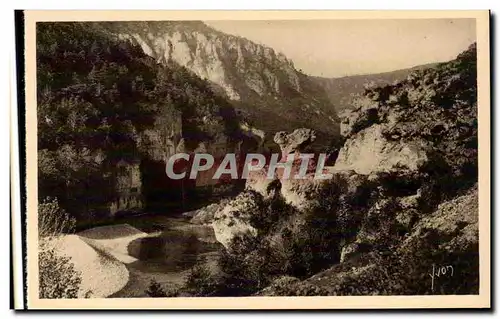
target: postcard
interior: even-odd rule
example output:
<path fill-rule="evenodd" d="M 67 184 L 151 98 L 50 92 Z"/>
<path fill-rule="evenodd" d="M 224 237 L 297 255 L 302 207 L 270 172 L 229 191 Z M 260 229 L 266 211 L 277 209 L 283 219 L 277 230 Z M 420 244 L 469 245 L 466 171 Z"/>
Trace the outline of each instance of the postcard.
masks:
<path fill-rule="evenodd" d="M 18 247 L 24 247 L 22 256 L 17 256 L 24 281 L 23 300 L 15 300 L 18 309 L 347 309 L 490 308 L 490 112 L 489 11 L 28 11 L 17 12 L 17 36 L 25 39 L 17 52 L 22 99 L 18 100 L 23 153 L 21 178 L 25 183 Z"/>

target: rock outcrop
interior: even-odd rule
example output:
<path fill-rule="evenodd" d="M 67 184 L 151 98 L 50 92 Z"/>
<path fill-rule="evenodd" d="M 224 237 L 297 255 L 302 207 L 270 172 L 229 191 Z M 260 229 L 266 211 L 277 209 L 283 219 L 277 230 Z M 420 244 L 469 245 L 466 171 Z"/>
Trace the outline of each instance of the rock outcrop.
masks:
<path fill-rule="evenodd" d="M 189 68 L 201 78 L 207 79 L 223 89 L 229 98 L 235 100 L 240 100 L 244 94 L 238 84 L 230 80 L 237 69 L 247 73 L 243 82 L 248 89 L 261 96 L 272 93 L 276 94 L 288 87 L 300 92 L 302 89 L 299 77 L 291 62 L 282 54 L 278 54 L 272 49 L 235 36 L 225 34 L 216 30 L 201 22 L 171 22 L 143 22 L 148 31 L 142 30 L 140 23 L 120 23 L 123 28 L 119 34 L 120 39 L 127 39 L 135 42 L 141 46 L 146 54 L 153 56 L 157 61 L 166 63 L 172 61 Z M 273 65 L 273 70 L 262 65 L 260 69 L 251 63 L 260 58 Z M 227 58 L 233 63 L 233 67 L 229 68 Z M 280 73 L 275 73 L 278 68 Z M 229 53 L 233 54 L 230 58 Z"/>
<path fill-rule="evenodd" d="M 275 134 L 274 138 L 274 142 L 279 145 L 281 151 L 284 158 L 289 154 L 301 151 L 307 146 L 314 142 L 316 138 L 316 134 L 314 130 L 306 128 L 299 128 L 290 133 L 285 132 L 281 131 Z"/>
<path fill-rule="evenodd" d="M 443 175 L 449 174 L 460 180 L 474 180 L 477 176 L 477 101 L 476 48 L 475 44 L 451 62 L 439 64 L 435 67 L 411 73 L 406 79 L 395 84 L 366 89 L 362 98 L 358 100 L 353 111 L 344 113 L 340 130 L 346 141 L 339 153 L 335 166 L 341 168 L 350 167 L 361 173 L 366 174 L 376 171 L 390 171 L 401 170 L 420 171 L 425 166 L 432 171 L 441 170 Z"/>
<path fill-rule="evenodd" d="M 274 196 L 276 187 L 273 187 L 278 183 L 279 186 L 279 180 L 275 178 L 268 178 L 267 174 L 268 172 L 266 165 L 263 169 L 257 171 L 253 171 L 249 172 L 249 177 L 246 181 L 245 185 L 245 189 L 253 191 L 259 194 L 264 198 L 269 198 Z"/>
<path fill-rule="evenodd" d="M 288 155 L 292 154 L 294 157 L 289 178 L 283 178 L 284 170 L 283 166 L 275 169 L 274 178 L 269 178 L 270 165 L 265 165 L 264 168 L 258 171 L 251 171 L 246 182 L 246 189 L 257 192 L 265 198 L 269 198 L 279 194 L 284 197 L 286 201 L 292 203 L 298 207 L 306 204 L 304 203 L 306 195 L 309 191 L 318 187 L 313 185 L 321 182 L 316 183 L 313 179 L 316 167 L 316 163 L 314 158 L 310 159 L 304 179 L 297 180 L 292 177 L 299 173 L 301 165 L 300 153 L 316 139 L 316 131 L 306 128 L 299 128 L 290 133 L 282 131 L 275 134 L 274 141 L 280 148 L 282 153 L 280 163 L 286 162 Z"/>
<path fill-rule="evenodd" d="M 374 125 L 357 133 L 348 140 L 346 142 L 340 151 L 335 164 L 336 170 L 353 170 L 358 173 L 368 175 L 373 173 L 403 171 L 415 172 L 427 164 L 429 159 L 428 154 L 429 147 L 427 147 L 425 141 L 390 141 L 386 139 L 383 133 L 384 127 L 381 125 Z"/>
<path fill-rule="evenodd" d="M 218 241 L 228 249 L 235 237 L 247 235 L 254 236 L 257 234 L 257 230 L 251 223 L 252 216 L 261 209 L 260 204 L 261 200 L 256 193 L 248 192 L 243 192 L 225 206 L 222 210 L 218 210 L 215 214 L 212 225 L 214 230 L 217 241 Z"/>

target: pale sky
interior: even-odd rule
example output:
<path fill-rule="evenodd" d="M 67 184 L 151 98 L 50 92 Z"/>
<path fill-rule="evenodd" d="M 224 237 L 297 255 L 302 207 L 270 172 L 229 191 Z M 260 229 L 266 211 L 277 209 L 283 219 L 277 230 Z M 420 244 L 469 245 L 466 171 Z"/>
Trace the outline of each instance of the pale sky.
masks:
<path fill-rule="evenodd" d="M 284 54 L 293 61 L 296 69 L 301 69 L 306 74 L 329 77 L 339 77 L 347 75 L 377 73 L 406 68 L 428 63 L 448 61 L 467 48 L 476 38 L 475 19 L 415 19 L 393 20 L 367 20 L 329 20 L 227 21 L 205 21 L 205 23 L 223 32 L 244 37 L 254 42 L 266 45 Z"/>

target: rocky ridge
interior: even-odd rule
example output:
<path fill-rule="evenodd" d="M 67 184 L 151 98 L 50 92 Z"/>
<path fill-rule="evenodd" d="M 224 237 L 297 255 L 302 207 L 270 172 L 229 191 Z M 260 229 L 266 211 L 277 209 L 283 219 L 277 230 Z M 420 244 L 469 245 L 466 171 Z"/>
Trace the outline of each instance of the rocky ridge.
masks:
<path fill-rule="evenodd" d="M 251 125 L 272 135 L 279 130 L 292 130 L 308 123 L 313 125 L 319 133 L 329 137 L 338 136 L 339 122 L 334 108 L 326 96 L 324 90 L 307 76 L 296 70 L 291 60 L 281 53 L 277 53 L 273 49 L 236 36 L 226 34 L 212 28 L 200 21 L 170 21 L 154 22 L 113 22 L 99 23 L 99 27 L 120 39 L 129 41 L 140 46 L 146 54 L 153 57 L 157 62 L 162 64 L 175 63 L 189 69 L 202 79 L 206 79 L 214 89 L 227 96 Z"/>

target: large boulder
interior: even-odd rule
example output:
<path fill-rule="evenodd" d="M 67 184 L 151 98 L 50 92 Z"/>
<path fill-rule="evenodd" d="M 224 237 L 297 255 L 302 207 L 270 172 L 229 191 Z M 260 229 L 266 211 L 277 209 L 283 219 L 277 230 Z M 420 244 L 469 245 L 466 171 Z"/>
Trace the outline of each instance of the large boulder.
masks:
<path fill-rule="evenodd" d="M 274 142 L 278 144 L 282 152 L 282 155 L 285 156 L 289 154 L 294 152 L 303 150 L 307 146 L 314 142 L 316 138 L 316 134 L 314 130 L 306 128 L 299 128 L 290 133 L 282 131 L 275 134 L 274 138 Z"/>
<path fill-rule="evenodd" d="M 234 239 L 239 236 L 257 236 L 257 230 L 251 223 L 252 216 L 259 213 L 261 206 L 262 198 L 258 193 L 246 191 L 237 196 L 234 200 L 230 201 L 223 209 L 216 212 L 212 224 L 217 241 L 221 243 L 225 248 L 229 248 Z"/>
<path fill-rule="evenodd" d="M 428 152 L 428 147 L 424 142 L 412 141 L 389 141 L 383 136 L 383 125 L 374 125 L 359 132 L 348 140 L 346 142 L 340 151 L 335 165 L 335 169 L 340 170 L 353 170 L 357 173 L 367 175 L 380 172 L 396 172 L 407 171 L 412 172 L 417 171 L 425 165 L 429 161 Z"/>
<path fill-rule="evenodd" d="M 328 179 L 314 179 L 314 174 L 309 174 L 303 179 L 291 179 L 281 180 L 281 184 L 280 193 L 285 202 L 300 210 L 317 205 L 321 205 L 327 198 L 337 197 L 341 200 L 358 199 L 361 197 L 367 199 L 368 194 L 363 193 L 372 187 L 373 181 L 369 180 L 367 176 L 359 174 L 352 170 L 337 170 L 333 169 L 329 171 L 333 176 Z"/>
<path fill-rule="evenodd" d="M 305 128 L 295 129 L 292 133 L 280 132 L 276 133 L 274 140 L 280 147 L 282 154 L 281 162 L 285 161 L 288 154 L 294 154 L 294 160 L 289 178 L 293 180 L 293 176 L 299 173 L 302 161 L 300 157 L 300 152 L 316 139 L 316 134 L 313 130 Z M 246 189 L 254 191 L 260 194 L 265 198 L 269 198 L 275 195 L 281 184 L 285 183 L 286 179 L 283 178 L 285 168 L 281 167 L 276 168 L 272 179 L 268 177 L 269 169 L 269 165 L 267 165 L 259 171 L 253 171 L 249 172 L 249 176 L 246 182 Z M 313 157 L 309 162 L 307 173 L 310 174 L 316 170 L 316 163 Z M 307 181 L 298 181 L 299 185 L 303 183 L 308 184 Z M 309 175 L 306 179 L 312 179 Z M 307 188 L 310 186 L 304 186 Z"/>

